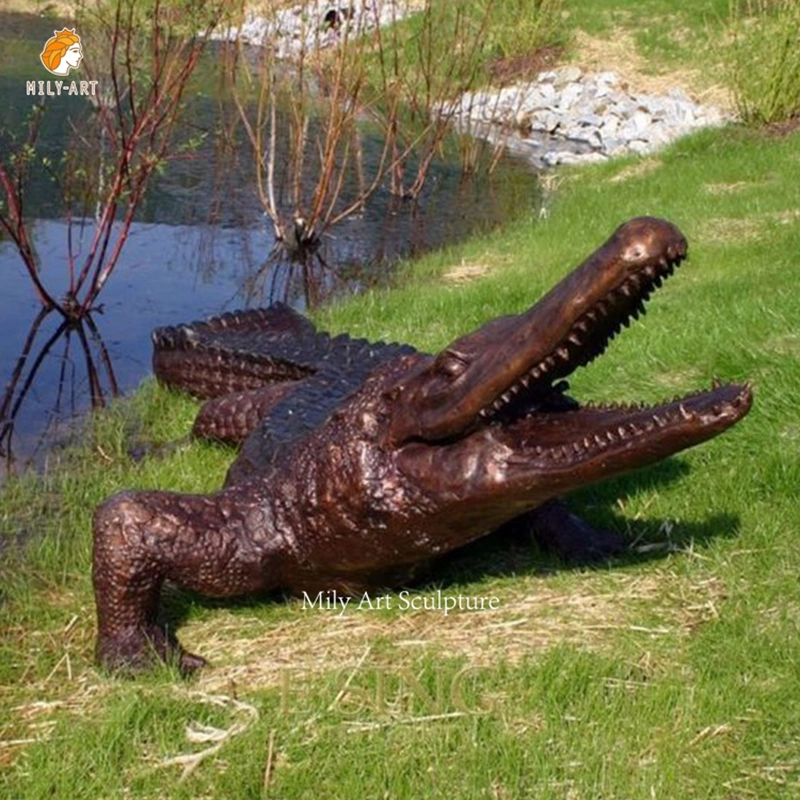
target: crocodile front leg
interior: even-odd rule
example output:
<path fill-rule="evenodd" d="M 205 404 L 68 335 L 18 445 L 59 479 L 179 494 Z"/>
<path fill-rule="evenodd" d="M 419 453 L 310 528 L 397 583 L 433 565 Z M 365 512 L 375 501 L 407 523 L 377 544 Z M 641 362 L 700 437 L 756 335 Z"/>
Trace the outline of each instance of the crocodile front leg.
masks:
<path fill-rule="evenodd" d="M 552 499 L 520 518 L 520 522 L 526 526 L 539 546 L 553 552 L 566 562 L 584 564 L 601 561 L 622 553 L 626 547 L 626 537 L 614 532 L 596 529 L 587 522 L 569 510 L 565 503 L 559 499 Z"/>
<path fill-rule="evenodd" d="M 187 675 L 205 664 L 205 660 L 184 650 L 173 634 L 156 623 L 160 592 L 165 580 L 209 596 L 224 597 L 274 589 L 280 584 L 281 537 L 271 534 L 267 510 L 253 503 L 236 502 L 237 493 L 202 496 L 143 491 L 119 493 L 98 508 L 94 518 L 93 578 L 97 610 L 98 628 L 97 661 L 109 670 L 137 672 L 159 661 L 174 663 Z"/>

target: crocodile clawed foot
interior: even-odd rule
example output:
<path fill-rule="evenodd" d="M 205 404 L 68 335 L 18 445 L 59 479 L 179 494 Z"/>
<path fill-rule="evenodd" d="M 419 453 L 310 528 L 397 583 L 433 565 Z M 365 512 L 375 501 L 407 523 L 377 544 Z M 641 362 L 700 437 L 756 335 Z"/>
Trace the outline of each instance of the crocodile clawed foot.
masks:
<path fill-rule="evenodd" d="M 179 664 L 179 670 L 184 677 L 188 677 L 200 669 L 208 665 L 208 661 L 200 656 L 183 651 L 180 657 Z"/>
<path fill-rule="evenodd" d="M 97 662 L 108 671 L 116 674 L 133 676 L 152 669 L 160 664 L 175 665 L 183 677 L 188 677 L 208 663 L 204 658 L 185 651 L 175 637 L 170 635 L 157 625 L 149 625 L 144 628 L 138 628 L 115 634 L 102 634 L 98 637 L 97 654 Z"/>

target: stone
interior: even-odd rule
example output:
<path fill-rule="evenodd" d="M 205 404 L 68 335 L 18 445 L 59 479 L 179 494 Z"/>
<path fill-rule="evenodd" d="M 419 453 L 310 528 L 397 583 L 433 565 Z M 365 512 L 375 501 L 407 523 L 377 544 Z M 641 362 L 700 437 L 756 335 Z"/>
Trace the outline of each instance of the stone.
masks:
<path fill-rule="evenodd" d="M 616 136 L 620 126 L 620 122 L 618 117 L 609 114 L 602 122 L 600 126 L 600 132 L 604 139 L 605 138 Z"/>
<path fill-rule="evenodd" d="M 619 77 L 617 73 L 612 71 L 605 71 L 594 75 L 594 80 L 598 86 L 598 90 L 601 84 L 607 88 L 616 85 L 619 81 Z"/>
<path fill-rule="evenodd" d="M 635 111 L 631 117 L 631 122 L 635 130 L 641 133 L 647 130 L 652 124 L 653 120 L 651 114 L 644 110 L 640 108 Z"/>
<path fill-rule="evenodd" d="M 241 26 L 217 31 L 210 35 L 212 39 L 234 40 L 238 39 L 256 46 L 272 46 L 279 58 L 296 58 L 301 52 L 335 46 L 340 40 L 340 33 L 329 28 L 324 22 L 325 14 L 337 5 L 326 0 L 315 0 L 310 3 L 302 3 L 277 11 L 274 15 L 262 17 L 253 11 L 248 11 Z M 401 0 L 385 0 L 377 4 L 372 0 L 347 0 L 338 6 L 346 5 L 353 10 L 353 18 L 346 23 L 358 34 L 369 31 L 379 25 L 391 24 L 414 11 L 410 4 Z"/>
<path fill-rule="evenodd" d="M 584 91 L 584 86 L 576 82 L 565 85 L 558 99 L 558 108 L 563 111 L 570 109 L 574 104 L 582 95 Z"/>
<path fill-rule="evenodd" d="M 553 111 L 547 113 L 544 119 L 544 130 L 550 133 L 554 133 L 558 128 L 561 123 L 561 116 Z"/>
<path fill-rule="evenodd" d="M 636 139 L 629 141 L 627 147 L 632 152 L 640 155 L 644 155 L 652 151 L 653 147 L 650 142 L 640 139 Z"/>
<path fill-rule="evenodd" d="M 603 125 L 604 119 L 601 115 L 589 112 L 585 112 L 576 117 L 576 121 L 579 126 L 588 127 L 599 128 Z"/>
<path fill-rule="evenodd" d="M 559 89 L 563 89 L 571 84 L 578 82 L 582 78 L 583 74 L 582 70 L 578 67 L 574 66 L 566 66 L 555 71 L 555 77 L 553 81 L 555 88 Z"/>
<path fill-rule="evenodd" d="M 627 143 L 621 139 L 612 137 L 604 137 L 604 152 L 609 155 L 619 155 L 627 152 Z"/>

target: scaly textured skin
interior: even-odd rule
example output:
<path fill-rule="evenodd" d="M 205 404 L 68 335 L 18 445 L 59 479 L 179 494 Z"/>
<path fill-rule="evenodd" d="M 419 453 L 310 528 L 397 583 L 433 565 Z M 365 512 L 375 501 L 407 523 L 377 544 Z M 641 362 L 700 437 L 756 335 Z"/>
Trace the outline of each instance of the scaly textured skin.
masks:
<path fill-rule="evenodd" d="M 569 512 L 558 497 L 574 489 L 654 462 L 713 437 L 744 417 L 752 403 L 749 385 L 721 385 L 655 406 L 582 405 L 565 394 L 565 376 L 599 355 L 622 326 L 643 311 L 643 303 L 686 255 L 686 241 L 673 224 L 643 217 L 625 224 L 596 252 L 525 313 L 493 320 L 433 356 L 406 346 L 375 344 L 317 333 L 309 323 L 285 308 L 229 315 L 207 322 L 156 331 L 154 366 L 159 379 L 203 397 L 218 397 L 199 414 L 201 432 L 235 441 L 249 435 L 222 491 L 207 496 L 155 491 L 124 492 L 109 499 L 95 512 L 93 573 L 98 615 L 98 660 L 109 669 L 138 670 L 156 659 L 175 660 L 186 674 L 204 664 L 156 623 L 160 589 L 165 580 L 216 598 L 279 588 L 294 594 L 334 590 L 350 594 L 399 585 L 420 578 L 437 558 L 515 519 L 530 527 L 541 543 L 575 559 L 602 557 L 621 549 L 620 536 L 598 532 Z"/>

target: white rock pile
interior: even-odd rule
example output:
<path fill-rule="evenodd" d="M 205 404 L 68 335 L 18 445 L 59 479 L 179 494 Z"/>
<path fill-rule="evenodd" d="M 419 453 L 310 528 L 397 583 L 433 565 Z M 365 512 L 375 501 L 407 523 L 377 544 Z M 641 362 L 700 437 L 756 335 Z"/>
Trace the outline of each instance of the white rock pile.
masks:
<path fill-rule="evenodd" d="M 603 160 L 616 155 L 632 153 L 647 154 L 698 128 L 723 125 L 733 117 L 716 107 L 696 104 L 678 87 L 664 96 L 632 93 L 615 72 L 588 73 L 573 65 L 540 73 L 534 81 L 498 89 L 488 89 L 466 93 L 453 103 L 434 109 L 433 113 L 447 116 L 461 130 L 502 145 L 540 167 Z M 378 26 L 388 25 L 418 9 L 419 4 L 409 0 L 312 0 L 286 8 L 267 18 L 249 11 L 240 26 L 215 32 L 214 39 L 239 40 L 255 46 L 272 47 L 277 58 L 289 59 L 313 50 L 337 45 L 345 34 L 357 36 Z"/>
<path fill-rule="evenodd" d="M 312 0 L 280 10 L 271 17 L 263 17 L 252 11 L 247 12 L 241 26 L 217 30 L 211 38 L 230 41 L 237 40 L 256 46 L 272 46 L 278 58 L 289 59 L 314 50 L 334 46 L 341 41 L 345 28 L 349 27 L 353 34 L 359 35 L 376 27 L 391 24 L 412 11 L 408 0 L 342 0 L 335 2 L 328 0 Z"/>
<path fill-rule="evenodd" d="M 619 154 L 652 152 L 682 135 L 702 127 L 722 125 L 731 120 L 731 116 L 718 108 L 696 104 L 679 88 L 672 89 L 666 96 L 630 93 L 615 72 L 586 73 L 573 65 L 539 74 L 533 82 L 493 90 L 489 89 L 464 94 L 456 104 L 437 111 L 450 117 L 459 128 L 494 142 L 502 142 L 511 150 L 542 166 L 603 160 Z"/>

